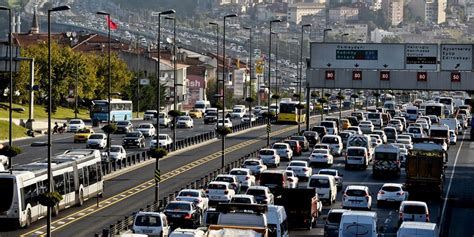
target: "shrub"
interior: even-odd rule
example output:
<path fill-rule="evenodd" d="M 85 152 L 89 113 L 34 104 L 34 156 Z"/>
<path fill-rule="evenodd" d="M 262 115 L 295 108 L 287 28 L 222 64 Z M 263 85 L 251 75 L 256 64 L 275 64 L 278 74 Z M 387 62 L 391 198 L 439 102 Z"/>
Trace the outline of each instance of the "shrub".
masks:
<path fill-rule="evenodd" d="M 167 151 L 165 149 L 161 148 L 153 148 L 155 149 L 150 149 L 148 152 L 148 154 L 149 156 L 154 158 L 158 158 L 158 159 L 166 156 L 167 155 Z"/>
<path fill-rule="evenodd" d="M 274 112 L 269 112 L 267 111 L 265 112 L 261 115 L 265 118 L 267 118 L 272 119 L 276 117 L 276 116 Z"/>
<path fill-rule="evenodd" d="M 351 98 L 355 99 L 359 98 L 359 95 L 355 94 L 353 94 L 352 93 Z"/>
<path fill-rule="evenodd" d="M 115 133 L 117 131 L 117 127 L 115 123 L 111 123 L 109 124 L 108 124 L 103 127 L 102 128 L 102 129 L 105 133 L 110 134 Z"/>
<path fill-rule="evenodd" d="M 318 101 L 318 103 L 323 104 L 328 102 L 329 101 L 325 98 L 320 98 L 316 101 Z"/>
<path fill-rule="evenodd" d="M 170 110 L 168 113 L 169 116 L 173 117 L 177 117 L 183 115 L 184 113 L 178 110 Z"/>
<path fill-rule="evenodd" d="M 254 98 L 250 97 L 248 97 L 244 100 L 248 103 L 253 103 L 254 102 Z"/>
<path fill-rule="evenodd" d="M 302 109 L 306 108 L 305 107 L 305 105 L 300 103 L 296 105 L 296 108 L 301 110 Z"/>
<path fill-rule="evenodd" d="M 276 100 L 280 99 L 280 95 L 276 94 L 274 94 L 274 96 L 273 94 L 271 98 Z"/>
<path fill-rule="evenodd" d="M 22 152 L 21 148 L 14 146 L 5 146 L 1 149 L 0 150 L 0 155 L 4 155 L 8 157 L 14 157 L 21 153 L 23 153 Z"/>
<path fill-rule="evenodd" d="M 216 133 L 218 133 L 220 135 L 225 136 L 231 133 L 232 133 L 232 129 L 228 127 L 222 126 L 218 126 L 216 129 Z"/>
<path fill-rule="evenodd" d="M 318 97 L 318 94 L 315 92 L 311 92 L 311 97 L 314 98 Z"/>
<path fill-rule="evenodd" d="M 293 94 L 293 97 L 296 98 L 300 98 L 300 94 L 295 94 L 297 93 Z"/>

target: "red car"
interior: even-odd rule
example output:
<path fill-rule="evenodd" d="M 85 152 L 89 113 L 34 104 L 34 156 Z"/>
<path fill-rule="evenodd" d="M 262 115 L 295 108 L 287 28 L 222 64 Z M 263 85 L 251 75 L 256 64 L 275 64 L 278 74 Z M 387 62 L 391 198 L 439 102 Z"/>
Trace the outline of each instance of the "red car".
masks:
<path fill-rule="evenodd" d="M 294 154 L 298 156 L 302 154 L 302 148 L 299 142 L 300 141 L 294 140 L 286 140 L 285 143 L 289 144 Z"/>

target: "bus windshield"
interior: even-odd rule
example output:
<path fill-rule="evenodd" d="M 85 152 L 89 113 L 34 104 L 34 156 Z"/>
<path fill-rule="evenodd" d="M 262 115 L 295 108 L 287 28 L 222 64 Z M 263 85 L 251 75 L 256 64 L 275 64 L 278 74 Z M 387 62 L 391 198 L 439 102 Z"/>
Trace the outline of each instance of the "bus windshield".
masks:
<path fill-rule="evenodd" d="M 296 106 L 295 104 L 291 104 L 281 103 L 280 106 L 280 113 L 295 113 L 296 111 Z"/>
<path fill-rule="evenodd" d="M 428 115 L 432 115 L 441 116 L 442 114 L 442 106 L 439 106 L 434 105 L 430 106 L 426 106 L 425 109 L 425 114 Z"/>
<path fill-rule="evenodd" d="M 397 153 L 378 152 L 376 152 L 375 155 L 375 160 L 378 161 L 396 161 L 397 159 Z"/>
<path fill-rule="evenodd" d="M 448 132 L 448 130 L 436 130 L 432 129 L 434 130 L 430 130 L 430 136 L 432 137 L 447 138 L 449 137 Z"/>
<path fill-rule="evenodd" d="M 0 194 L 1 192 L 0 199 L 0 212 L 4 212 L 8 211 L 13 201 L 14 181 L 12 178 L 0 178 Z"/>
<path fill-rule="evenodd" d="M 93 104 L 92 111 L 93 112 L 108 112 L 108 108 L 107 104 L 95 104 L 94 106 Z"/>

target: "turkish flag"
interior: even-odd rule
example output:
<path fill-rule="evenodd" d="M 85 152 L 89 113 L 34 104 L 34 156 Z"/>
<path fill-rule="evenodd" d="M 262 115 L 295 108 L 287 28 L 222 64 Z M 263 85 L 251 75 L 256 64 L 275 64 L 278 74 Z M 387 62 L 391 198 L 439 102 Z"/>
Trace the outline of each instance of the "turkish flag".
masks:
<path fill-rule="evenodd" d="M 117 23 L 116 23 L 111 20 L 109 15 L 106 16 L 107 23 L 111 30 L 117 30 L 118 27 Z"/>

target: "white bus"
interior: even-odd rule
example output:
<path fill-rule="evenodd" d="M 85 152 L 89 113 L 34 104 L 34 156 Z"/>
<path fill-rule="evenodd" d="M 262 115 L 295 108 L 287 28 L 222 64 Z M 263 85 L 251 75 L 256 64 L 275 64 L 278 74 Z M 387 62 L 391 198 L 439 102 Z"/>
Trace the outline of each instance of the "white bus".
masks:
<path fill-rule="evenodd" d="M 0 225 L 6 225 L 7 223 L 22 227 L 28 227 L 31 223 L 40 219 L 47 215 L 47 207 L 38 203 L 38 195 L 48 191 L 47 166 L 47 162 L 35 162 L 14 167 L 11 174 L 10 171 L 0 172 Z M 57 215 L 60 210 L 68 208 L 75 205 L 82 205 L 84 201 L 97 195 L 102 195 L 103 191 L 103 184 L 100 151 L 91 149 L 79 149 L 77 150 L 70 150 L 52 159 L 53 190 L 61 194 L 63 198 L 56 207 L 53 207 L 52 214 Z"/>
<path fill-rule="evenodd" d="M 452 97 L 440 97 L 439 99 L 439 103 L 444 104 L 447 111 L 446 113 L 448 114 L 452 114 L 454 111 L 454 101 Z"/>
<path fill-rule="evenodd" d="M 431 115 L 435 115 L 439 117 L 440 118 L 444 118 L 445 114 L 445 105 L 441 103 L 430 103 L 425 105 L 425 113 L 424 113 L 426 116 Z"/>

